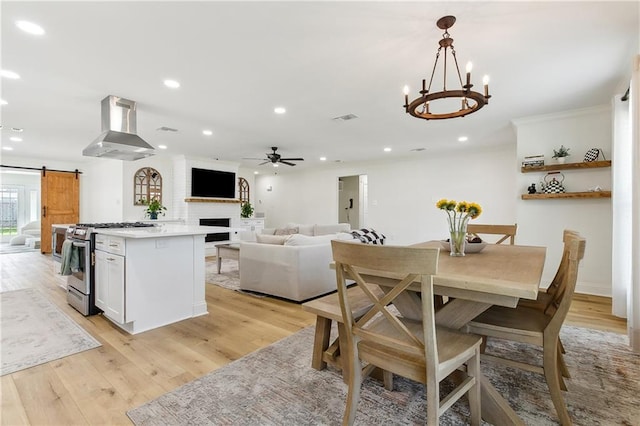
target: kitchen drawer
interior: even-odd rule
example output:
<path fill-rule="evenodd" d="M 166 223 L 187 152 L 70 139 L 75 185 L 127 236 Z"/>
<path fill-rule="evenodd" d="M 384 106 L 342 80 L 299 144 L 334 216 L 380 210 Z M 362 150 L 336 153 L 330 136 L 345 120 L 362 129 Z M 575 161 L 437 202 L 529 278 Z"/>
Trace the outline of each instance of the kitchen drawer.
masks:
<path fill-rule="evenodd" d="M 95 241 L 95 249 L 105 251 L 109 253 L 121 255 L 125 255 L 125 239 L 121 237 L 103 235 L 101 234 L 96 234 Z"/>

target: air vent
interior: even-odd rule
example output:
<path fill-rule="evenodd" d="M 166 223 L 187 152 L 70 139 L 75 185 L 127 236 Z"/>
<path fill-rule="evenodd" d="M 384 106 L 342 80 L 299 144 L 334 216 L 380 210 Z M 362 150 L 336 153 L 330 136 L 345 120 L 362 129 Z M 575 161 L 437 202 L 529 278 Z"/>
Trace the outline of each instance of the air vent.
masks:
<path fill-rule="evenodd" d="M 419 152 L 424 151 L 427 149 L 425 148 L 416 148 L 409 150 L 412 152 Z"/>
<path fill-rule="evenodd" d="M 178 132 L 178 129 L 168 127 L 164 126 L 160 127 L 161 128 L 156 129 L 157 131 L 170 132 Z"/>
<path fill-rule="evenodd" d="M 354 114 L 345 114 L 347 115 L 339 116 L 332 119 L 335 121 L 345 121 L 352 120 L 357 118 L 359 117 Z"/>

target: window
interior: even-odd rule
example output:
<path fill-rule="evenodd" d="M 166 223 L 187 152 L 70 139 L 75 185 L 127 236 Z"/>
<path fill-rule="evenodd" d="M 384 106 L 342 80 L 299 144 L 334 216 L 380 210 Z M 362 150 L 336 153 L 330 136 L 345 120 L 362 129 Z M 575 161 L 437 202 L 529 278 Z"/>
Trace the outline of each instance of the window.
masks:
<path fill-rule="evenodd" d="M 239 199 L 241 204 L 243 204 L 250 201 L 250 189 L 249 184 L 247 180 L 241 177 L 238 178 L 239 195 Z"/>
<path fill-rule="evenodd" d="M 19 190 L 16 188 L 12 188 L 4 186 L 0 190 L 0 232 L 2 236 L 18 235 L 17 234 L 18 204 L 18 196 Z"/>
<path fill-rule="evenodd" d="M 139 169 L 134 176 L 134 205 L 143 205 L 153 199 L 157 199 L 162 205 L 162 176 L 158 171 L 150 167 Z"/>

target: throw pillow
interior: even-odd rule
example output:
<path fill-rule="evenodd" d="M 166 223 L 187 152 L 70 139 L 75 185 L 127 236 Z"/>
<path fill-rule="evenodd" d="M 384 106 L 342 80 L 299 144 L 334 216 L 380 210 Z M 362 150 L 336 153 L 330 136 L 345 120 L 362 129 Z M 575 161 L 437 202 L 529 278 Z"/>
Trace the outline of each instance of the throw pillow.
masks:
<path fill-rule="evenodd" d="M 284 243 L 284 245 L 291 246 L 298 246 L 319 245 L 323 245 L 328 244 L 331 240 L 336 238 L 336 235 L 310 236 L 299 234 L 294 234 L 289 237 Z"/>
<path fill-rule="evenodd" d="M 256 234 L 256 242 L 264 244 L 284 245 L 285 241 L 290 237 L 287 235 L 270 235 Z"/>
<path fill-rule="evenodd" d="M 316 236 L 321 235 L 334 234 L 338 232 L 350 231 L 350 224 L 346 223 L 338 223 L 340 224 L 326 225 L 320 225 L 316 224 L 314 227 L 314 235 Z"/>
<path fill-rule="evenodd" d="M 297 234 L 298 232 L 298 228 L 296 227 L 294 228 L 276 228 L 274 235 L 288 235 Z"/>
<path fill-rule="evenodd" d="M 351 231 L 352 237 L 359 239 L 363 243 L 367 244 L 371 244 L 384 245 L 384 241 L 387 237 L 383 234 L 378 232 L 371 228 L 363 228 L 359 230 L 355 230 Z"/>

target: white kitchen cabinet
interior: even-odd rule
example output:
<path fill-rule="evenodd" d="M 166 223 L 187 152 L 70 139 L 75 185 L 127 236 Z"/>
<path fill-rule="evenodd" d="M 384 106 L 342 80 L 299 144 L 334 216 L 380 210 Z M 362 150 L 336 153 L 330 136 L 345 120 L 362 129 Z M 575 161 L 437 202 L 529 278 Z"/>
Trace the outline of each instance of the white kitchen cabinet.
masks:
<path fill-rule="evenodd" d="M 240 227 L 245 231 L 253 231 L 259 233 L 264 229 L 264 222 L 265 224 L 264 218 L 241 218 L 240 223 Z"/>
<path fill-rule="evenodd" d="M 95 266 L 95 304 L 104 311 L 104 316 L 116 325 L 131 334 L 135 334 L 196 316 L 207 314 L 207 307 L 205 298 L 204 255 L 204 235 L 207 230 L 199 227 L 194 230 L 185 226 L 144 228 L 134 230 L 100 229 L 96 235 Z"/>
<path fill-rule="evenodd" d="M 125 315 L 125 257 L 120 254 L 125 254 L 125 243 L 124 239 L 117 237 L 109 237 L 97 235 L 96 240 L 95 263 L 95 303 L 97 307 L 103 310 L 105 316 L 119 323 L 124 323 L 126 318 Z"/>

